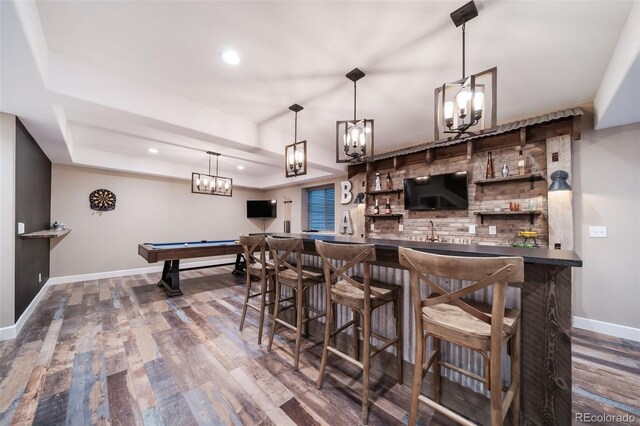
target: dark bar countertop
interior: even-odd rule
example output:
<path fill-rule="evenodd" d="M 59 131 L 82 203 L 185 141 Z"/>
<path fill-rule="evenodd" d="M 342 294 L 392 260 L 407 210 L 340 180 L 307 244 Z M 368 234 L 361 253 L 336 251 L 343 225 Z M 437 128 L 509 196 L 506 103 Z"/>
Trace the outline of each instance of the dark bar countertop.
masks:
<path fill-rule="evenodd" d="M 582 260 L 574 251 L 536 248 L 522 248 L 502 246 L 496 246 L 432 242 L 405 240 L 349 237 L 330 234 L 312 233 L 289 234 L 283 233 L 270 233 L 271 236 L 290 237 L 300 237 L 307 242 L 313 242 L 317 240 L 339 243 L 362 243 L 375 244 L 378 251 L 395 252 L 397 257 L 397 248 L 401 246 L 432 253 L 445 255 L 462 256 L 518 256 L 524 258 L 525 263 L 573 267 L 582 267 Z"/>

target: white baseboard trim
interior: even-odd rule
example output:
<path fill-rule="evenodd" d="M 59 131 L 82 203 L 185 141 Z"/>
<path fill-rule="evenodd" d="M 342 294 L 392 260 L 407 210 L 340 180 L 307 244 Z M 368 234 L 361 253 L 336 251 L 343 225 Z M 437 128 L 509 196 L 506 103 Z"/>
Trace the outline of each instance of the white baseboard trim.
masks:
<path fill-rule="evenodd" d="M 573 319 L 573 327 L 581 329 L 600 333 L 626 339 L 640 342 L 640 329 L 591 319 L 574 316 Z"/>
<path fill-rule="evenodd" d="M 53 277 L 48 280 L 49 285 L 55 285 L 71 283 L 75 282 L 95 280 L 109 278 L 132 275 L 161 272 L 164 264 L 160 263 L 157 265 L 141 268 L 101 272 L 85 274 L 56 277 Z M 196 267 L 211 265 L 217 265 L 225 263 L 235 262 L 235 257 L 231 257 L 217 258 L 212 260 L 208 260 L 191 262 L 180 264 L 181 268 Z"/>
<path fill-rule="evenodd" d="M 38 304 L 41 300 L 50 284 L 50 280 L 47 281 L 26 309 L 21 315 L 18 320 L 14 325 L 0 328 L 0 341 L 14 339 L 20 332 L 27 321 L 34 311 Z"/>

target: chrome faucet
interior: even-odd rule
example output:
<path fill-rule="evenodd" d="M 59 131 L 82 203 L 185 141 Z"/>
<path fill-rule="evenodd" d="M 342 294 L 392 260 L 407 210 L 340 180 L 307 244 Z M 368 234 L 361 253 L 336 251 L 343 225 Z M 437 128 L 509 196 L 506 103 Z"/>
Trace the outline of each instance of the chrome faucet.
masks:
<path fill-rule="evenodd" d="M 430 220 L 429 223 L 428 228 L 426 228 L 431 230 L 431 236 L 426 239 L 431 242 L 439 241 L 439 237 L 435 236 L 434 234 L 435 228 L 432 220 Z"/>

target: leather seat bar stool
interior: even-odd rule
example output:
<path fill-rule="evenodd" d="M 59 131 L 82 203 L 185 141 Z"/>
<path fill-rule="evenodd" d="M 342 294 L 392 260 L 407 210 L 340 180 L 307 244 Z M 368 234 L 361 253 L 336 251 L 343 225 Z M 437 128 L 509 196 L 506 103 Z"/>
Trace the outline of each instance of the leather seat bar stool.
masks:
<path fill-rule="evenodd" d="M 241 235 L 239 239 L 244 251 L 246 267 L 246 290 L 244 303 L 239 328 L 242 332 L 248 307 L 260 312 L 258 338 L 258 344 L 261 344 L 263 330 L 265 310 L 269 306 L 274 305 L 273 301 L 267 302 L 267 295 L 273 295 L 275 291 L 272 287 L 269 291 L 268 284 L 272 284 L 275 271 L 274 263 L 266 258 L 267 246 L 265 236 L 255 236 Z M 252 277 L 257 277 L 260 281 L 260 291 L 256 293 L 252 293 Z M 260 303 L 258 307 L 250 303 L 248 300 L 256 297 L 260 297 Z"/>
<path fill-rule="evenodd" d="M 399 247 L 399 263 L 409 270 L 411 294 L 415 317 L 415 364 L 409 424 L 415 426 L 419 401 L 426 403 L 436 410 L 461 424 L 474 424 L 464 417 L 440 404 L 440 368 L 450 369 L 484 383 L 490 394 L 491 426 L 501 426 L 510 407 L 513 425 L 519 424 L 520 408 L 520 319 L 518 310 L 505 309 L 507 287 L 508 283 L 522 283 L 524 279 L 523 257 L 462 257 L 437 255 Z M 441 360 L 441 339 L 479 352 L 485 361 L 484 376 L 468 372 L 460 367 Z M 430 279 L 430 276 L 475 282 L 460 289 L 449 292 Z M 502 366 L 502 348 L 507 342 L 510 346 L 511 366 L 509 387 L 503 387 Z M 481 290 L 485 290 L 493 289 L 492 304 L 488 305 L 468 301 L 462 298 Z M 420 393 L 422 380 L 433 365 L 434 401 Z M 421 298 L 421 282 L 433 292 L 426 300 Z M 432 350 L 428 357 L 424 355 L 426 340 L 432 338 Z"/>
<path fill-rule="evenodd" d="M 370 363 L 371 357 L 384 352 L 390 345 L 395 345 L 397 381 L 402 383 L 402 314 L 401 310 L 402 292 L 401 286 L 371 280 L 371 262 L 376 260 L 375 246 L 371 244 L 338 244 L 316 241 L 316 251 L 322 257 L 327 304 L 327 317 L 324 343 L 318 383 L 318 388 L 322 388 L 329 351 L 363 370 L 363 388 L 361 422 L 368 424 Z M 389 303 L 392 303 L 395 320 L 395 336 L 391 338 L 372 332 L 372 314 L 374 310 Z M 353 326 L 354 348 L 354 357 L 347 355 L 331 344 L 332 337 L 350 327 Z M 345 324 L 334 330 L 336 320 L 334 307 L 337 303 L 353 310 L 353 319 Z M 349 275 L 358 264 L 362 264 L 363 277 Z M 371 336 L 384 343 L 377 347 L 371 344 Z M 362 332 L 363 342 L 361 355 L 359 349 L 360 332 Z M 343 261 L 344 265 L 337 267 L 331 261 Z"/>
<path fill-rule="evenodd" d="M 271 350 L 277 325 L 281 325 L 295 332 L 294 370 L 298 371 L 303 325 L 307 334 L 309 322 L 324 317 L 326 313 L 308 305 L 306 296 L 307 290 L 314 286 L 322 284 L 322 270 L 311 266 L 302 266 L 302 256 L 303 242 L 301 238 L 280 238 L 268 237 L 267 240 L 276 271 L 275 276 L 275 306 L 272 321 L 271 333 L 267 350 Z M 295 326 L 278 317 L 280 313 L 293 308 Z M 287 299 L 282 299 L 281 291 L 284 285 L 293 291 L 294 297 Z M 291 302 L 286 306 L 282 307 L 282 302 Z M 293 257 L 295 263 L 291 262 Z M 310 316 L 309 311 L 314 315 Z"/>

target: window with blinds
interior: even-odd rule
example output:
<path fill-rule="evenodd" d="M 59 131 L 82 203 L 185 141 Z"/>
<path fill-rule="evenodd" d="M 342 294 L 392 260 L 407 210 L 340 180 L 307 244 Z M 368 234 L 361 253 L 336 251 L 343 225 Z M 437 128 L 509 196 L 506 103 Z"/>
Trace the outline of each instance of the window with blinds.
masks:
<path fill-rule="evenodd" d="M 308 190 L 308 228 L 313 230 L 324 231 L 335 231 L 335 192 L 333 187 L 328 188 L 310 189 Z"/>

